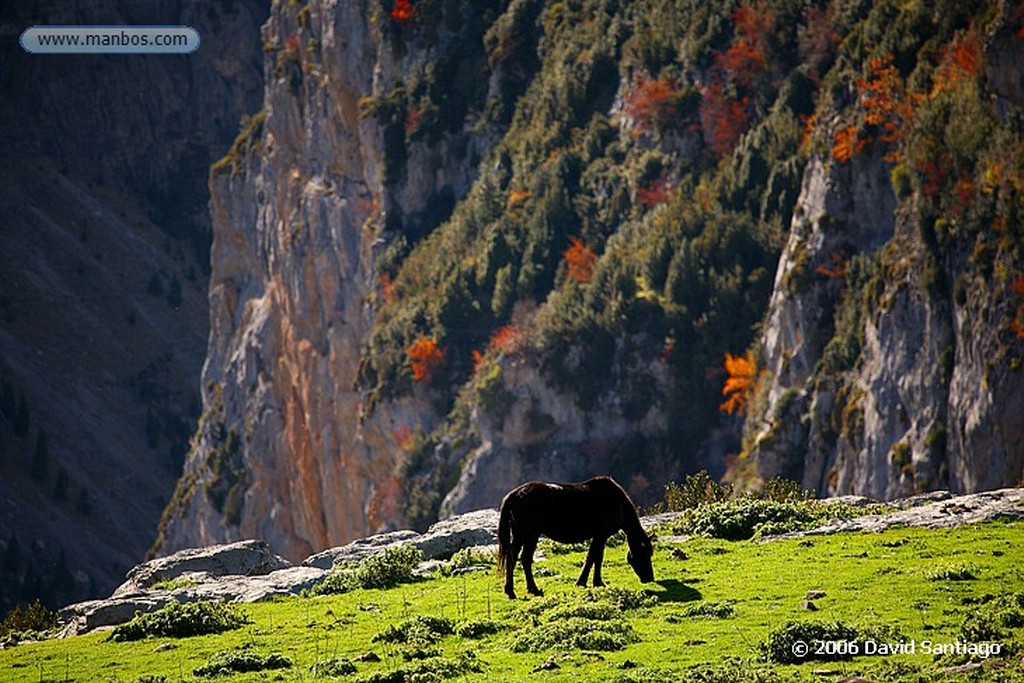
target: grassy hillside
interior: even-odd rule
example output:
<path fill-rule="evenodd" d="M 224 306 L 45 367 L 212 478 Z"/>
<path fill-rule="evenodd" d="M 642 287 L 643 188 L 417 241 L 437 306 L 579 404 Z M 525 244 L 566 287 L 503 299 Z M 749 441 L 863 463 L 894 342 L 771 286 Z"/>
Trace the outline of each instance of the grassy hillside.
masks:
<path fill-rule="evenodd" d="M 118 643 L 107 633 L 24 644 L 0 651 L 0 667 L 6 681 L 114 681 L 279 680 L 424 681 L 445 680 L 730 681 L 809 681 L 858 674 L 877 681 L 1020 681 L 1024 675 L 1024 574 L 1014 556 L 1024 536 L 1024 522 L 997 521 L 949 530 L 898 529 L 880 534 L 862 533 L 764 542 L 675 537 L 665 528 L 655 554 L 656 584 L 640 585 L 626 563 L 623 544 L 606 553 L 606 589 L 584 590 L 574 585 L 583 549 L 542 545 L 544 559 L 536 566 L 545 597 L 507 601 L 489 558 L 476 551 L 455 556 L 454 565 L 489 563 L 486 570 L 459 572 L 443 566 L 431 577 L 389 589 L 357 589 L 338 595 L 304 597 L 237 607 L 246 623 L 217 635 L 148 638 Z M 914 644 L 915 653 L 862 655 L 843 661 L 804 660 L 791 664 L 796 641 L 843 639 L 866 651 L 870 642 Z M 959 643 L 999 643 L 1001 653 L 988 656 L 926 654 L 929 644 Z M 263 671 L 212 673 L 220 667 L 268 666 Z"/>

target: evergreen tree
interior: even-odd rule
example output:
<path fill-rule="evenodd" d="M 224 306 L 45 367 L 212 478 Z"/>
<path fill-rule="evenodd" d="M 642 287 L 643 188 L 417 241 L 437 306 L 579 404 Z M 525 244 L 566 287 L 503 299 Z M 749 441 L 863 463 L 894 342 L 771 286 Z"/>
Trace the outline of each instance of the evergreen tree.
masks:
<path fill-rule="evenodd" d="M 55 499 L 60 502 L 65 502 L 68 498 L 68 494 L 70 486 L 70 481 L 68 473 L 64 467 L 60 467 L 58 470 L 54 487 L 53 495 Z"/>
<path fill-rule="evenodd" d="M 29 432 L 30 422 L 29 411 L 26 399 L 23 391 L 20 395 L 18 404 L 14 414 L 14 429 L 15 435 L 21 438 L 28 436 Z"/>
<path fill-rule="evenodd" d="M 44 482 L 47 480 L 49 471 L 49 457 L 48 438 L 44 430 L 40 430 L 37 436 L 36 446 L 33 453 L 30 469 L 30 474 L 33 479 L 40 482 Z"/>

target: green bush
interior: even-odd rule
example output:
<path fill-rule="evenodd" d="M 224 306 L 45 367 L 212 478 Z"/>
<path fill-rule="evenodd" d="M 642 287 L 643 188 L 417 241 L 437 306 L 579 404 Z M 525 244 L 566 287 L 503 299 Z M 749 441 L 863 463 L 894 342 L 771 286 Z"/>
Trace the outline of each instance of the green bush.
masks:
<path fill-rule="evenodd" d="M 684 511 L 708 504 L 727 500 L 732 494 L 731 486 L 720 484 L 711 479 L 706 470 L 701 470 L 696 473 L 686 477 L 682 485 L 672 482 L 665 486 L 665 505 L 668 511 Z"/>
<path fill-rule="evenodd" d="M 137 615 L 130 621 L 115 628 L 108 639 L 121 642 L 138 640 L 149 637 L 170 637 L 179 638 L 218 633 L 238 628 L 250 620 L 235 607 L 222 602 L 206 601 L 187 603 L 173 601 L 153 612 Z"/>
<path fill-rule="evenodd" d="M 735 501 L 722 502 L 704 506 L 695 510 L 689 521 L 689 532 L 729 540 L 745 540 L 754 537 L 758 532 L 773 533 L 797 530 L 815 519 L 810 507 L 804 504 L 752 498 L 746 498 Z"/>
<path fill-rule="evenodd" d="M 461 638 L 472 639 L 477 639 L 482 637 L 500 632 L 504 627 L 501 622 L 487 619 L 464 622 L 455 627 L 454 633 Z"/>
<path fill-rule="evenodd" d="M 338 594 L 358 589 L 386 589 L 415 580 L 413 572 L 422 560 L 422 552 L 414 546 L 408 545 L 387 548 L 382 552 L 363 559 L 354 566 L 342 567 L 333 571 L 311 590 L 314 595 Z"/>
<path fill-rule="evenodd" d="M 224 674 L 253 672 L 288 668 L 292 667 L 292 662 L 282 655 L 274 653 L 264 656 L 245 650 L 221 651 L 213 655 L 206 664 L 193 670 L 194 675 L 207 678 Z"/>
<path fill-rule="evenodd" d="M 970 566 L 961 564 L 961 565 L 935 569 L 927 573 L 924 577 L 929 581 L 972 581 L 977 579 L 976 572 L 977 570 Z"/>
<path fill-rule="evenodd" d="M 537 652 L 549 649 L 615 651 L 623 649 L 627 644 L 639 641 L 630 624 L 623 620 L 597 620 L 575 617 L 569 619 L 557 621 L 532 628 L 516 637 L 512 644 L 512 650 L 516 652 Z"/>
<path fill-rule="evenodd" d="M 838 621 L 833 623 L 817 622 L 803 622 L 791 621 L 770 632 L 768 638 L 759 645 L 760 652 L 767 660 L 782 664 L 797 664 L 812 660 L 834 661 L 851 659 L 852 655 L 838 653 L 834 655 L 823 656 L 817 652 L 814 643 L 820 641 L 856 643 L 860 634 L 855 628 Z M 807 646 L 806 654 L 800 655 L 800 643 Z"/>
<path fill-rule="evenodd" d="M 311 673 L 314 678 L 332 678 L 351 675 L 357 672 L 356 666 L 349 660 L 342 658 L 333 658 L 315 662 L 311 667 Z"/>
<path fill-rule="evenodd" d="M 734 606 L 730 603 L 726 602 L 708 601 L 702 601 L 695 604 L 687 606 L 679 614 L 684 617 L 691 618 L 699 618 L 722 619 L 729 618 L 735 616 L 736 611 Z"/>
<path fill-rule="evenodd" d="M 4 618 L 0 625 L 0 640 L 12 635 L 16 636 L 28 633 L 37 634 L 49 631 L 57 626 L 57 616 L 37 600 L 27 606 L 15 606 Z"/>
<path fill-rule="evenodd" d="M 374 636 L 371 641 L 398 644 L 428 645 L 435 643 L 445 636 L 456 632 L 453 622 L 447 618 L 427 616 L 418 616 L 396 625 L 389 626 L 383 631 Z"/>

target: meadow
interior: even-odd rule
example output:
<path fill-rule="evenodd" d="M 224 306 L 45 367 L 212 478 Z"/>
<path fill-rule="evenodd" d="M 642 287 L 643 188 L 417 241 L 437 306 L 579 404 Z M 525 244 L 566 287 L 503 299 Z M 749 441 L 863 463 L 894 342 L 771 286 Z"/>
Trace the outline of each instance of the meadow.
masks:
<path fill-rule="evenodd" d="M 1000 520 L 951 529 L 898 528 L 882 533 L 855 533 L 764 541 L 675 536 L 666 528 L 655 545 L 655 583 L 640 584 L 625 562 L 625 544 L 610 546 L 605 559 L 605 589 L 583 589 L 574 585 L 585 549 L 542 542 L 535 570 L 545 595 L 510 601 L 503 595 L 491 555 L 478 550 L 464 551 L 429 575 L 386 589 L 348 589 L 342 594 L 306 596 L 226 608 L 237 620 L 231 630 L 205 635 L 114 640 L 109 630 L 71 638 L 25 642 L 0 650 L 0 676 L 4 682 L 93 681 L 140 683 L 215 680 L 262 681 L 484 681 L 567 680 L 629 682 L 694 681 L 698 683 L 827 681 L 858 674 L 876 682 L 1024 681 L 1024 571 L 1016 558 L 1024 533 L 1024 522 Z M 516 574 L 519 593 L 524 594 L 521 571 Z"/>

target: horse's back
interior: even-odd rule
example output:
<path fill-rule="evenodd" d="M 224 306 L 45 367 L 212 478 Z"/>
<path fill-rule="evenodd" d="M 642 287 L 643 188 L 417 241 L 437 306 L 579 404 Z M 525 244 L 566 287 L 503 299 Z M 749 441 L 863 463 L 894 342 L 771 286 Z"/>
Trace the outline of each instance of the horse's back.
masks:
<path fill-rule="evenodd" d="M 503 500 L 502 509 L 508 511 L 516 528 L 525 535 L 542 534 L 556 541 L 569 543 L 586 541 L 597 535 L 609 535 L 622 527 L 618 496 L 623 489 L 609 477 L 596 477 L 581 483 L 554 483 L 535 481 L 528 482 L 512 490 Z"/>

